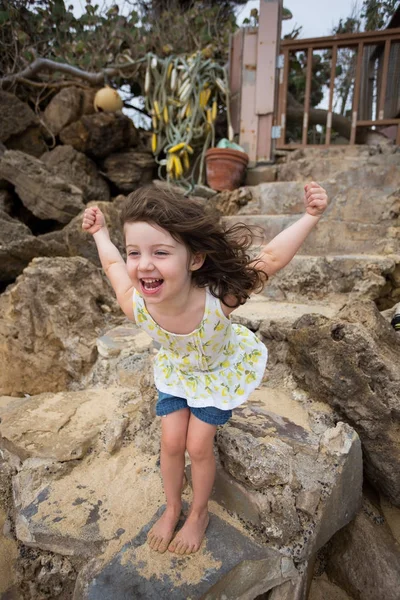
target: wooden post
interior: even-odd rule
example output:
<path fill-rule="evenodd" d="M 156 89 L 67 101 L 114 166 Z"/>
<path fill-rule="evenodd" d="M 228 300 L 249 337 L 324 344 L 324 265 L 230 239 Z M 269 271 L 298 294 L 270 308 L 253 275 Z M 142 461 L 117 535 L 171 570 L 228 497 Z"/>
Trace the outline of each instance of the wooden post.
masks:
<path fill-rule="evenodd" d="M 360 91 L 361 79 L 362 63 L 364 46 L 364 42 L 359 42 L 357 50 L 357 57 L 355 78 L 354 85 L 353 97 L 352 116 L 352 120 L 350 140 L 350 145 L 355 145 L 358 115 L 359 105 Z"/>
<path fill-rule="evenodd" d="M 242 88 L 240 108 L 240 131 L 239 142 L 249 156 L 250 161 L 249 166 L 254 166 L 258 162 L 270 161 L 272 157 L 272 130 L 276 100 L 277 70 L 277 57 L 280 38 L 280 25 L 282 6 L 282 0 L 260 0 L 259 23 L 258 28 L 244 28 L 242 67 Z"/>
<path fill-rule="evenodd" d="M 332 50 L 331 69 L 330 80 L 329 99 L 327 119 L 326 128 L 326 132 L 325 145 L 329 147 L 331 139 L 332 121 L 332 113 L 333 103 L 334 87 L 336 70 L 337 56 L 337 45 L 335 44 Z"/>

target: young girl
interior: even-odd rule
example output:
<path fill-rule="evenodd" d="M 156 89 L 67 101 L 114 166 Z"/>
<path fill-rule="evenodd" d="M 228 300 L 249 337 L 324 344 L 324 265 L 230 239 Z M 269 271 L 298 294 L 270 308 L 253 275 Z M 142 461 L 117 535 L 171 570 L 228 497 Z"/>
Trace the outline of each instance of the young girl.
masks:
<path fill-rule="evenodd" d="M 155 383 L 159 392 L 156 414 L 162 416 L 161 455 L 161 470 L 166 498 L 166 510 L 148 533 L 148 542 L 155 551 L 189 554 L 199 549 L 209 521 L 208 504 L 215 476 L 215 463 L 213 444 L 216 429 L 230 418 L 233 409 L 244 402 L 261 381 L 267 360 L 267 349 L 247 327 L 230 323 L 230 313 L 248 299 L 250 293 L 262 290 L 267 278 L 288 264 L 319 220 L 327 205 L 327 196 L 324 189 L 313 182 L 305 187 L 304 200 L 307 213 L 263 247 L 257 259 L 251 259 L 247 253 L 252 242 L 251 231 L 244 225 L 238 224 L 227 230 L 205 211 L 203 204 L 172 191 L 162 190 L 152 186 L 139 189 L 128 196 L 121 215 L 125 234 L 127 263 L 110 240 L 103 213 L 96 207 L 86 208 L 83 219 L 83 229 L 94 236 L 102 266 L 114 289 L 119 303 L 126 316 L 148 332 L 161 346 L 154 363 Z M 193 499 L 185 524 L 174 538 L 174 532 L 181 513 L 181 497 L 186 449 L 191 459 Z"/>

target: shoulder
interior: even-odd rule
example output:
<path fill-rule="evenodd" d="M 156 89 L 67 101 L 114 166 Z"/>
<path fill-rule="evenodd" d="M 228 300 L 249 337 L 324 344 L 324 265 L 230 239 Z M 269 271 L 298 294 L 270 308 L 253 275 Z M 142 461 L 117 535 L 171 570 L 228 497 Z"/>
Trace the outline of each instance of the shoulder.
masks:
<path fill-rule="evenodd" d="M 239 308 L 240 304 L 238 306 L 238 300 L 236 296 L 232 294 L 227 294 L 229 295 L 224 296 L 224 298 L 220 300 L 221 308 L 224 314 L 224 315 L 228 317 L 232 312 L 238 308 Z"/>

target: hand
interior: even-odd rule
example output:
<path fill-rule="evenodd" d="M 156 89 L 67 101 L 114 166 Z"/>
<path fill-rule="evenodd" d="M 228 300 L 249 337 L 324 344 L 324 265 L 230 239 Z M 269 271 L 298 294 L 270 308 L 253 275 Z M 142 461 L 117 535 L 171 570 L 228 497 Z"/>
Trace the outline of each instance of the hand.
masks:
<path fill-rule="evenodd" d="M 84 212 L 82 225 L 82 229 L 93 235 L 93 234 L 97 233 L 100 229 L 106 226 L 106 224 L 104 216 L 100 209 L 96 206 L 86 208 Z"/>
<path fill-rule="evenodd" d="M 313 216 L 321 216 L 326 209 L 328 204 L 328 198 L 325 190 L 320 185 L 315 182 L 311 182 L 310 184 L 306 184 L 304 188 L 305 192 L 304 197 L 304 203 L 306 208 L 306 212 Z"/>

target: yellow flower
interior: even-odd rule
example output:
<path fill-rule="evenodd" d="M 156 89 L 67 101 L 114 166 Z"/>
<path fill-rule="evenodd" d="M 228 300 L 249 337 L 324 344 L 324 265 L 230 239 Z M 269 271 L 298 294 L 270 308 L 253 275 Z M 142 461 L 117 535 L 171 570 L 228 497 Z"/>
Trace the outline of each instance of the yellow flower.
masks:
<path fill-rule="evenodd" d="M 222 322 L 221 324 L 219 320 L 218 322 L 214 327 L 214 331 L 220 331 L 224 329 L 224 326 Z"/>
<path fill-rule="evenodd" d="M 222 362 L 221 361 L 220 366 L 222 368 L 226 368 L 230 366 L 230 364 L 228 360 L 226 360 Z"/>

